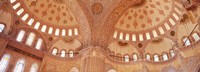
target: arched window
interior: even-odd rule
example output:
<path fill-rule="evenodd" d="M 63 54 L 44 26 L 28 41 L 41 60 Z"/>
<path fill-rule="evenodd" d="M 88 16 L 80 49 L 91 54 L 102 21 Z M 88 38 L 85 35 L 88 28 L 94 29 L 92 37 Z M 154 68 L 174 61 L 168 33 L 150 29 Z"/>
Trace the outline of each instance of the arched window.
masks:
<path fill-rule="evenodd" d="M 138 59 L 137 54 L 133 54 L 133 61 L 137 61 Z"/>
<path fill-rule="evenodd" d="M 52 54 L 55 55 L 57 54 L 58 50 L 59 49 L 55 48 L 52 50 Z"/>
<path fill-rule="evenodd" d="M 24 59 L 20 59 L 17 63 L 14 69 L 14 72 L 23 72 L 24 70 L 25 64 L 25 60 Z"/>
<path fill-rule="evenodd" d="M 17 10 L 17 15 L 20 16 L 24 11 L 24 9 L 22 7 L 18 12 Z"/>
<path fill-rule="evenodd" d="M 190 45 L 190 40 L 188 38 L 184 38 L 183 41 L 184 45 L 187 45 L 185 46 Z"/>
<path fill-rule="evenodd" d="M 35 36 L 35 34 L 31 32 L 28 37 L 28 38 L 26 42 L 27 45 L 31 46 L 34 40 Z"/>
<path fill-rule="evenodd" d="M 72 36 L 72 29 L 69 29 L 68 32 L 68 36 Z"/>
<path fill-rule="evenodd" d="M 32 26 L 31 25 L 33 24 L 34 20 L 32 17 L 28 22 L 28 25 Z"/>
<path fill-rule="evenodd" d="M 53 30 L 53 28 L 51 26 L 48 31 L 49 34 L 52 34 Z"/>
<path fill-rule="evenodd" d="M 199 41 L 200 39 L 199 35 L 196 33 L 195 33 L 191 36 L 193 37 L 195 41 Z"/>
<path fill-rule="evenodd" d="M 17 0 L 10 0 L 11 3 L 13 3 Z"/>
<path fill-rule="evenodd" d="M 66 52 L 67 51 L 63 50 L 61 52 L 61 57 L 65 57 Z"/>
<path fill-rule="evenodd" d="M 57 37 L 59 34 L 59 29 L 56 29 L 55 34 Z"/>
<path fill-rule="evenodd" d="M 157 62 L 159 61 L 159 56 L 158 55 L 154 55 L 154 61 Z"/>
<path fill-rule="evenodd" d="M 0 24 L 0 32 L 4 32 L 3 31 L 5 27 L 5 25 L 4 24 Z"/>
<path fill-rule="evenodd" d="M 9 61 L 11 57 L 9 54 L 5 54 L 1 60 L 0 65 L 0 72 L 5 72 L 6 69 L 8 64 L 9 64 Z"/>
<path fill-rule="evenodd" d="M 77 35 L 78 35 L 78 29 L 76 27 L 74 30 L 74 34 Z"/>
<path fill-rule="evenodd" d="M 164 53 L 163 56 L 163 60 L 168 60 L 168 56 L 167 53 Z"/>
<path fill-rule="evenodd" d="M 115 69 L 111 69 L 107 72 L 117 72 Z"/>
<path fill-rule="evenodd" d="M 154 37 L 157 37 L 158 35 L 156 30 L 152 30 L 154 31 L 152 32 Z"/>
<path fill-rule="evenodd" d="M 149 61 L 151 60 L 151 58 L 149 54 L 146 55 L 146 60 Z"/>
<path fill-rule="evenodd" d="M 76 67 L 74 67 L 70 69 L 69 72 L 79 72 L 79 69 Z"/>
<path fill-rule="evenodd" d="M 162 27 L 159 27 L 160 34 L 164 34 L 165 33 Z"/>
<path fill-rule="evenodd" d="M 35 48 L 39 50 L 41 49 L 42 41 L 43 41 L 40 37 L 37 41 Z"/>
<path fill-rule="evenodd" d="M 31 68 L 30 72 L 37 72 L 39 67 L 37 63 L 34 63 L 31 67 Z"/>
<path fill-rule="evenodd" d="M 28 20 L 26 19 L 30 16 L 27 14 L 25 14 L 22 18 L 23 21 Z"/>
<path fill-rule="evenodd" d="M 45 25 L 43 25 L 41 31 L 44 32 L 46 31 L 47 26 Z"/>
<path fill-rule="evenodd" d="M 115 30 L 113 37 L 113 38 L 117 38 L 117 36 L 118 32 L 116 31 Z"/>
<path fill-rule="evenodd" d="M 123 33 L 121 32 L 119 36 L 119 39 L 122 40 L 123 40 Z"/>
<path fill-rule="evenodd" d="M 37 22 L 34 27 L 36 29 L 38 29 L 40 26 L 40 22 Z"/>
<path fill-rule="evenodd" d="M 20 3 L 18 3 L 14 5 L 13 8 L 15 10 L 20 7 Z"/>
<path fill-rule="evenodd" d="M 139 40 L 141 41 L 145 40 L 143 38 L 143 34 L 139 34 Z"/>
<path fill-rule="evenodd" d="M 126 38 L 125 38 L 128 42 L 130 40 L 129 37 L 130 37 L 129 34 L 126 34 Z"/>
<path fill-rule="evenodd" d="M 134 34 L 132 34 L 132 41 L 136 41 L 136 35 Z"/>
<path fill-rule="evenodd" d="M 20 30 L 20 31 L 16 39 L 18 42 L 21 42 L 25 34 L 25 31 L 24 30 Z"/>
<path fill-rule="evenodd" d="M 66 34 L 66 30 L 64 29 L 62 29 L 62 36 L 65 36 Z"/>
<path fill-rule="evenodd" d="M 74 53 L 71 49 L 69 52 L 69 57 L 73 57 L 74 55 Z"/>
<path fill-rule="evenodd" d="M 127 62 L 129 62 L 129 56 L 127 55 L 124 56 L 124 61 Z"/>
<path fill-rule="evenodd" d="M 165 27 L 167 30 L 171 29 L 168 23 L 165 23 Z"/>
<path fill-rule="evenodd" d="M 172 50 L 170 50 L 171 57 L 174 57 L 175 55 L 174 51 Z"/>
<path fill-rule="evenodd" d="M 146 38 L 147 40 L 151 39 L 150 33 L 147 32 L 146 34 Z"/>

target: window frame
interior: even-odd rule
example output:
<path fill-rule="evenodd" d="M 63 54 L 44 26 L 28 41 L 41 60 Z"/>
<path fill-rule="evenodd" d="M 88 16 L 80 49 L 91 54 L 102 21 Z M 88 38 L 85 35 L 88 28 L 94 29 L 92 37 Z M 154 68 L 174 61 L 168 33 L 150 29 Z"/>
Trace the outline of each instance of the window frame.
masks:
<path fill-rule="evenodd" d="M 36 34 L 34 32 L 30 32 L 27 38 L 26 39 L 26 43 L 24 44 L 31 46 L 33 45 L 34 41 L 36 38 Z M 31 35 L 32 35 L 32 36 L 31 37 Z"/>
<path fill-rule="evenodd" d="M 194 40 L 196 42 L 200 40 L 200 35 L 196 32 L 192 34 L 192 37 Z M 196 34 L 195 36 L 193 35 Z"/>
<path fill-rule="evenodd" d="M 64 50 L 59 51 L 61 52 L 61 54 L 60 56 L 63 58 L 66 57 L 66 53 L 67 51 L 63 49 Z M 62 51 L 64 51 L 64 56 L 62 57 L 63 54 Z"/>
<path fill-rule="evenodd" d="M 3 69 L 1 66 L 3 72 L 5 72 L 6 71 L 8 66 L 10 62 L 11 56 L 10 54 L 4 54 L 1 60 L 0 61 L 0 67 L 1 65 L 1 61 L 3 61 L 3 58 L 4 60 L 7 55 L 8 59 L 6 62 L 6 66 L 5 64 Z M 4 61 L 4 63 L 5 63 L 5 62 Z"/>
<path fill-rule="evenodd" d="M 159 62 L 160 60 L 159 56 L 160 55 L 157 54 L 153 55 L 154 61 L 155 62 Z"/>
<path fill-rule="evenodd" d="M 38 72 L 39 66 L 38 63 L 34 63 L 31 66 L 30 72 Z M 36 70 L 35 69 L 36 69 Z M 32 71 L 33 70 L 33 71 Z M 35 71 L 34 71 L 35 70 Z"/>
<path fill-rule="evenodd" d="M 20 61 L 24 62 L 20 64 L 23 64 L 23 67 L 21 71 L 24 72 L 25 68 L 26 64 L 25 66 L 26 62 L 25 59 L 22 58 L 20 59 L 16 62 L 15 67 L 13 71 L 14 72 L 19 72 L 17 71 L 16 70 L 17 66 L 19 66 L 18 62 L 19 63 Z"/>
<path fill-rule="evenodd" d="M 146 53 L 145 58 L 147 61 L 151 61 L 151 55 L 149 54 L 147 54 Z M 148 57 L 149 57 L 149 58 L 148 59 Z"/>
<path fill-rule="evenodd" d="M 164 61 L 169 60 L 169 57 L 167 53 L 164 53 L 163 52 L 162 57 Z"/>
<path fill-rule="evenodd" d="M 133 55 L 133 61 L 137 61 L 138 59 L 138 55 L 135 53 L 133 53 L 132 57 Z"/>
<path fill-rule="evenodd" d="M 69 50 L 69 57 L 74 57 L 74 51 L 73 50 Z M 71 54 L 71 52 L 72 52 L 72 53 Z"/>
<path fill-rule="evenodd" d="M 124 54 L 124 60 L 125 62 L 129 62 L 130 61 L 130 57 L 127 53 L 125 56 Z"/>
<path fill-rule="evenodd" d="M 56 56 L 59 50 L 58 48 L 54 47 L 51 52 L 51 54 Z M 53 52 L 56 48 L 56 50 L 57 50 L 55 55 Z"/>
<path fill-rule="evenodd" d="M 26 34 L 26 31 L 22 29 L 18 31 L 18 33 L 16 37 L 16 41 L 21 42 L 22 42 Z M 21 37 L 18 41 L 18 38 Z M 19 34 L 23 33 L 22 35 Z M 23 33 L 24 32 L 24 33 Z"/>
<path fill-rule="evenodd" d="M 37 50 L 41 50 L 43 42 L 43 39 L 42 38 L 38 38 L 36 42 L 35 47 Z M 41 39 L 41 43 L 39 42 Z M 39 48 L 37 48 L 38 46 L 39 45 Z M 39 44 L 39 43 L 40 43 L 41 44 Z"/>

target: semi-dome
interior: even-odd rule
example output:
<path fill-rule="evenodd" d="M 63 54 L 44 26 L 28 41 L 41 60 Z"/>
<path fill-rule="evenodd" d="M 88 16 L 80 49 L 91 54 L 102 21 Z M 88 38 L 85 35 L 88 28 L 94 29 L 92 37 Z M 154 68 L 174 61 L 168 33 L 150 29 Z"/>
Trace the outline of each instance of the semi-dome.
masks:
<path fill-rule="evenodd" d="M 36 19 L 36 20 L 44 22 L 45 24 L 49 23 L 48 24 L 59 26 L 73 26 L 78 24 L 75 17 L 66 4 L 64 4 L 65 2 L 61 0 L 60 1 L 58 0 L 20 0 L 19 2 L 24 6 L 22 6 L 29 15 L 30 13 L 30 16 Z"/>
<path fill-rule="evenodd" d="M 170 51 L 170 50 L 174 49 L 173 46 L 175 44 L 172 40 L 165 38 L 159 38 L 155 40 L 148 44 L 145 49 L 145 54 L 148 54 L 146 53 L 151 54 L 153 55 L 154 54 L 160 54 L 160 55 L 164 53 L 169 53 Z"/>
<path fill-rule="evenodd" d="M 181 5 L 174 0 L 145 0 L 145 3 L 143 5 L 135 7 L 134 6 L 126 10 L 122 16 L 120 17 L 115 26 L 118 30 L 119 29 L 127 31 L 136 32 L 144 31 L 148 30 L 148 31 L 152 28 L 156 28 L 164 26 L 167 22 L 167 25 L 173 26 L 178 23 L 178 21 L 180 18 L 181 14 L 181 10 L 182 10 L 179 5 Z"/>
<path fill-rule="evenodd" d="M 173 28 L 174 28 L 174 26 L 178 24 L 181 18 L 183 8 L 181 4 L 176 0 L 145 0 L 143 5 L 138 6 L 134 6 L 134 5 L 130 7 L 126 10 L 124 12 L 119 18 L 115 25 L 115 32 L 113 37 L 116 38 L 117 36 L 117 32 L 119 36 L 118 36 L 119 39 L 131 41 L 135 41 L 140 40 L 138 41 L 148 40 L 158 36 L 162 35 Z M 120 37 L 121 34 L 122 37 Z"/>

